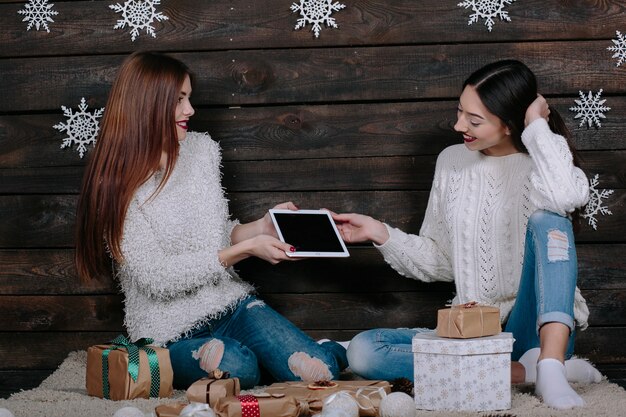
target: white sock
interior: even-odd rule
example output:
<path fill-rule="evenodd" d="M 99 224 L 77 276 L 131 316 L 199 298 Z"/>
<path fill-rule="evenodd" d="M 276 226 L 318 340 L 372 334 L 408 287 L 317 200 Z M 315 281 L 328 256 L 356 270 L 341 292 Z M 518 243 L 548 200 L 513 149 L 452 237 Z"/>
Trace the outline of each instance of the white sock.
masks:
<path fill-rule="evenodd" d="M 542 398 L 544 403 L 549 406 L 558 409 L 567 409 L 584 406 L 585 402 L 570 386 L 567 380 L 565 366 L 558 360 L 550 358 L 546 358 L 537 363 L 537 379 L 535 389 L 535 393 Z"/>
<path fill-rule="evenodd" d="M 565 361 L 566 372 L 568 381 L 573 382 L 589 384 L 590 383 L 599 383 L 602 379 L 602 375 L 591 363 L 584 359 L 572 357 L 574 358 Z"/>
<path fill-rule="evenodd" d="M 566 360 L 564 364 L 566 371 L 567 380 L 570 382 L 587 384 L 592 383 L 599 383 L 602 379 L 602 375 L 591 363 L 584 359 L 573 357 L 572 359 Z M 528 350 L 520 357 L 519 362 L 525 367 L 525 383 L 535 383 L 537 375 L 536 370 L 537 361 L 540 354 L 540 348 L 534 348 Z"/>
<path fill-rule="evenodd" d="M 540 348 L 532 348 L 527 351 L 520 357 L 519 362 L 524 366 L 525 370 L 525 382 L 530 383 L 535 383 L 536 379 L 537 371 L 536 372 L 538 358 L 540 354 Z"/>
<path fill-rule="evenodd" d="M 317 340 L 317 343 L 321 345 L 322 344 L 326 342 L 329 342 L 330 340 L 331 339 L 324 338 L 322 339 Z"/>

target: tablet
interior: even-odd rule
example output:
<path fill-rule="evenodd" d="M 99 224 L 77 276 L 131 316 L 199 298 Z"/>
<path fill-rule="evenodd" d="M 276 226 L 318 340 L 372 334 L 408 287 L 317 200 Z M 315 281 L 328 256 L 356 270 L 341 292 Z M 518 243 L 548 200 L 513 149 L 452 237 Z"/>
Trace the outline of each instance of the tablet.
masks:
<path fill-rule="evenodd" d="M 329 212 L 324 210 L 288 210 L 270 209 L 269 212 L 280 240 L 296 247 L 296 252 L 286 252 L 287 256 L 296 257 L 348 257 L 349 253 Z"/>

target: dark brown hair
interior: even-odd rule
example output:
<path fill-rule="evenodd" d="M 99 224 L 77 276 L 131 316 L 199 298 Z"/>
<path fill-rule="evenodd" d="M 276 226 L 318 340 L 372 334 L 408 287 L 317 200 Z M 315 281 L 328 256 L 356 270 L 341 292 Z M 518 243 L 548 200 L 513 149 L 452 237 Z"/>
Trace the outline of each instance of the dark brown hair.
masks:
<path fill-rule="evenodd" d="M 122 64 L 110 91 L 95 148 L 86 167 L 77 209 L 75 262 L 79 276 L 83 282 L 104 277 L 108 273 L 112 257 L 117 263 L 122 261 L 121 243 L 126 213 L 135 192 L 159 167 L 162 153 L 167 154 L 167 162 L 163 177 L 155 193 L 160 191 L 170 176 L 177 159 L 179 145 L 175 126 L 175 111 L 181 88 L 187 76 L 192 76 L 187 66 L 178 60 L 163 54 L 151 52 L 136 52 L 129 56 Z"/>

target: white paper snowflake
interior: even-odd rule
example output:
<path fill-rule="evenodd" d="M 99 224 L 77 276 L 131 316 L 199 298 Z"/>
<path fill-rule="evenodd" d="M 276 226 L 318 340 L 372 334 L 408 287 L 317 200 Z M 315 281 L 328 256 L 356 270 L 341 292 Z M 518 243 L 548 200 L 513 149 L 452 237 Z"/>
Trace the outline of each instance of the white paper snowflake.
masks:
<path fill-rule="evenodd" d="M 86 111 L 88 106 L 83 97 L 79 106 L 80 111 L 75 113 L 69 107 L 61 106 L 64 114 L 68 119 L 66 124 L 60 123 L 52 127 L 62 132 L 66 130 L 68 137 L 64 138 L 61 147 L 63 149 L 77 143 L 80 158 L 83 158 L 86 149 L 86 145 L 95 143 L 97 135 L 99 131 L 99 123 L 97 119 L 101 117 L 105 108 L 94 110 L 93 114 Z"/>
<path fill-rule="evenodd" d="M 569 110 L 577 113 L 574 118 L 576 119 L 581 118 L 581 121 L 578 127 L 582 127 L 586 122 L 590 128 L 594 123 L 599 129 L 601 126 L 600 118 L 607 118 L 603 113 L 611 110 L 611 108 L 603 105 L 606 101 L 606 99 L 600 100 L 600 96 L 604 89 L 600 89 L 595 96 L 593 96 L 591 90 L 586 97 L 583 92 L 579 90 L 580 100 L 575 100 L 576 106 L 570 107 Z"/>
<path fill-rule="evenodd" d="M 338 28 L 334 18 L 330 17 L 334 11 L 338 11 L 346 7 L 345 5 L 338 2 L 333 2 L 333 0 L 300 0 L 299 4 L 294 2 L 291 6 L 292 13 L 299 12 L 302 17 L 298 19 L 295 28 L 295 30 L 302 28 L 308 23 L 312 24 L 312 30 L 317 39 L 322 28 L 321 24 L 324 23 L 328 27 Z"/>
<path fill-rule="evenodd" d="M 507 11 L 504 10 L 504 7 L 509 5 L 516 0 L 466 0 L 456 5 L 466 9 L 471 8 L 474 13 L 470 15 L 468 25 L 472 25 L 473 23 L 477 22 L 480 17 L 486 19 L 485 24 L 491 33 L 492 28 L 495 23 L 493 18 L 499 16 L 500 20 L 511 21 Z"/>
<path fill-rule="evenodd" d="M 160 4 L 160 0 L 128 0 L 122 5 L 118 3 L 114 5 L 108 5 L 117 13 L 122 13 L 122 19 L 118 20 L 113 29 L 123 28 L 127 25 L 132 28 L 131 33 L 131 40 L 134 41 L 139 35 L 140 30 L 145 29 L 146 33 L 150 35 L 154 38 L 156 37 L 152 24 L 155 20 L 159 21 L 168 20 L 169 18 L 160 12 L 156 12 L 155 6 Z"/>
<path fill-rule="evenodd" d="M 616 31 L 617 39 L 611 39 L 614 44 L 606 49 L 610 51 L 615 52 L 612 58 L 618 58 L 618 61 L 616 65 L 618 68 L 626 59 L 626 37 L 619 32 L 621 31 Z"/>
<path fill-rule="evenodd" d="M 595 230 L 597 230 L 597 220 L 595 216 L 598 214 L 607 215 L 612 215 L 612 213 L 607 206 L 603 206 L 603 199 L 609 198 L 608 197 L 615 192 L 611 189 L 597 189 L 599 174 L 596 174 L 590 181 L 590 198 L 588 203 L 585 207 L 584 213 L 582 217 L 587 219 L 590 226 Z"/>
<path fill-rule="evenodd" d="M 41 27 L 45 29 L 49 33 L 50 31 L 47 22 L 54 22 L 51 16 L 59 15 L 57 11 L 52 10 L 53 4 L 47 4 L 47 0 L 29 0 L 29 2 L 25 4 L 25 8 L 18 11 L 18 14 L 25 15 L 23 22 L 28 21 L 27 31 L 30 30 L 34 24 L 37 31 Z"/>

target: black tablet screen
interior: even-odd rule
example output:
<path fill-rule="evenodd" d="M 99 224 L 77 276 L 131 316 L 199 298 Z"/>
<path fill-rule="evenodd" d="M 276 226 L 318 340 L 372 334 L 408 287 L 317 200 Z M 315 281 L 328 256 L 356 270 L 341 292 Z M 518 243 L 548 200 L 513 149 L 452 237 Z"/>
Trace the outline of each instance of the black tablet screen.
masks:
<path fill-rule="evenodd" d="M 340 242 L 327 215 L 323 214 L 300 214 L 274 213 L 276 221 L 279 226 L 285 242 L 292 245 L 300 252 L 344 252 Z"/>

